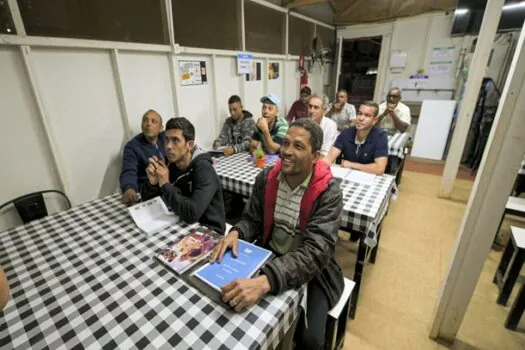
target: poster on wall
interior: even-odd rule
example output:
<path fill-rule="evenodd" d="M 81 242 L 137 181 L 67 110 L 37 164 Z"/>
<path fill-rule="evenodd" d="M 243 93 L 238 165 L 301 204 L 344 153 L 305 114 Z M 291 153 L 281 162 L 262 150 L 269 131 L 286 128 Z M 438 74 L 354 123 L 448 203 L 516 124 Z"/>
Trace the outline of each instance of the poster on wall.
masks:
<path fill-rule="evenodd" d="M 239 75 L 244 74 L 248 74 L 250 73 L 252 68 L 253 54 L 245 52 L 241 52 L 237 54 L 237 72 Z"/>
<path fill-rule="evenodd" d="M 181 83 L 182 86 L 200 85 L 208 83 L 207 82 L 206 61 L 179 61 L 179 68 Z"/>
<path fill-rule="evenodd" d="M 451 72 L 451 68 L 453 63 L 452 61 L 442 61 L 438 62 L 431 62 L 429 68 L 429 74 L 434 75 L 448 74 Z"/>
<path fill-rule="evenodd" d="M 268 63 L 268 79 L 271 80 L 278 79 L 279 77 L 279 64 L 278 62 Z"/>
<path fill-rule="evenodd" d="M 260 81 L 261 79 L 261 63 L 259 62 L 251 62 L 251 73 L 247 74 L 246 75 L 246 81 Z"/>
<path fill-rule="evenodd" d="M 432 57 L 434 59 L 444 59 L 453 58 L 454 54 L 455 46 L 445 46 L 443 47 L 435 47 L 433 48 Z"/>

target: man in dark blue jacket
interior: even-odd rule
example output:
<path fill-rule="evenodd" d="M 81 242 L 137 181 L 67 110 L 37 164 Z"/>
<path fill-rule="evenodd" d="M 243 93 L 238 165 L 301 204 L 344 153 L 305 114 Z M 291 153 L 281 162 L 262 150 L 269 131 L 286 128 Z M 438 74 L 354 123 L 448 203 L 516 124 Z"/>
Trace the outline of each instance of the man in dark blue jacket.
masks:
<path fill-rule="evenodd" d="M 155 110 L 149 110 L 143 115 L 141 127 L 142 132 L 127 143 L 124 149 L 122 170 L 120 176 L 120 185 L 123 195 L 122 202 L 126 204 L 133 204 L 139 200 L 139 194 L 144 183 L 147 179 L 146 172 L 149 158 L 155 156 L 162 159 L 166 158 L 165 141 L 165 135 L 163 131 L 163 125 L 161 116 Z"/>

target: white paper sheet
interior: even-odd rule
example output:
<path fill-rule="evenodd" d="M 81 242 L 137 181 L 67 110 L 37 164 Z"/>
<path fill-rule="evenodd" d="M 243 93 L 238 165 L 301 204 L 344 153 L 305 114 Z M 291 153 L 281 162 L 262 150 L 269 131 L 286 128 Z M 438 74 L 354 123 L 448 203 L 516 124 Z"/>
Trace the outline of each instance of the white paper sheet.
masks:
<path fill-rule="evenodd" d="M 156 197 L 147 201 L 140 203 L 128 208 L 129 211 L 132 218 L 139 228 L 148 234 L 158 232 L 176 223 L 181 219 L 173 213 L 169 211 L 164 202 L 160 197 Z"/>
<path fill-rule="evenodd" d="M 371 174 L 356 170 L 352 170 L 346 177 L 346 181 L 354 182 L 366 185 L 370 185 L 374 184 L 376 176 L 376 175 Z"/>
<path fill-rule="evenodd" d="M 338 178 L 343 179 L 347 176 L 350 171 L 350 169 L 337 166 L 331 166 L 331 171 L 334 177 Z"/>

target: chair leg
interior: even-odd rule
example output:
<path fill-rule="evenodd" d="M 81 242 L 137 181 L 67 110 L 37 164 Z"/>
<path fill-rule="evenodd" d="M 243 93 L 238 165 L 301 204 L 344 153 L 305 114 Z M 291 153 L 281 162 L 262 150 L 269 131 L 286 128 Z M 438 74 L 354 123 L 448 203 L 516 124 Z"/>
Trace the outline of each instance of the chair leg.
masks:
<path fill-rule="evenodd" d="M 517 253 L 516 253 L 507 275 L 504 281 L 504 283 L 500 291 L 497 301 L 498 305 L 506 305 L 511 293 L 514 286 L 516 282 L 522 267 L 525 260 L 525 250 L 521 249 L 518 249 Z"/>
<path fill-rule="evenodd" d="M 506 211 L 504 211 L 504 212 L 501 219 L 497 229 L 494 237 L 493 244 L 496 243 L 497 238 L 499 233 L 504 219 L 506 214 Z"/>
<path fill-rule="evenodd" d="M 515 331 L 525 310 L 525 282 L 521 287 L 519 292 L 513 304 L 510 309 L 508 316 L 505 322 L 505 326 L 507 329 Z"/>
<path fill-rule="evenodd" d="M 351 306 L 349 314 L 349 317 L 353 319 L 355 318 L 358 300 L 361 281 L 364 269 L 364 266 L 366 257 L 367 247 L 364 242 L 364 238 L 359 239 L 359 245 L 353 280 L 355 282 L 355 286 L 352 294 L 351 301 Z"/>

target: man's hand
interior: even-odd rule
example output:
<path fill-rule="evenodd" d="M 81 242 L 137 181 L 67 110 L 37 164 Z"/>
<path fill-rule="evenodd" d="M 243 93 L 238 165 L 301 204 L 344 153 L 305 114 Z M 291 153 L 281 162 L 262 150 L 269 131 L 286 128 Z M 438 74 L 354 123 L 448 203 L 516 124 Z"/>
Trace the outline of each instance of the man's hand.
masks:
<path fill-rule="evenodd" d="M 233 147 L 229 146 L 224 148 L 224 155 L 227 156 L 231 156 L 234 152 L 234 151 Z"/>
<path fill-rule="evenodd" d="M 387 111 L 389 115 L 393 116 L 394 114 L 395 109 L 397 105 L 392 103 L 388 103 L 387 106 Z"/>
<path fill-rule="evenodd" d="M 220 143 L 218 140 L 214 142 L 212 147 L 213 149 L 217 149 L 220 145 Z"/>
<path fill-rule="evenodd" d="M 340 112 L 342 110 L 343 104 L 343 103 L 338 102 L 333 104 L 333 108 L 336 112 Z"/>
<path fill-rule="evenodd" d="M 268 122 L 266 118 L 262 117 L 261 116 L 257 122 L 257 126 L 261 132 L 266 133 L 270 132 L 269 131 Z"/>
<path fill-rule="evenodd" d="M 214 263 L 216 261 L 221 262 L 224 255 L 227 249 L 232 249 L 233 254 L 234 258 L 238 256 L 238 240 L 239 232 L 234 230 L 229 232 L 217 245 L 211 255 L 210 263 Z"/>
<path fill-rule="evenodd" d="M 346 168 L 352 168 L 352 165 L 353 163 L 347 160 L 342 160 L 341 165 L 341 167 Z"/>
<path fill-rule="evenodd" d="M 157 179 L 157 183 L 162 187 L 165 184 L 169 182 L 169 170 L 167 166 L 162 159 L 159 160 L 156 156 L 152 156 L 154 157 L 149 158 L 149 164 L 147 169 L 148 177 L 149 180 L 149 176 L 148 169 L 151 165 L 154 169 L 154 173 Z"/>
<path fill-rule="evenodd" d="M 239 279 L 230 283 L 222 288 L 223 297 L 222 298 L 223 302 L 228 303 L 232 307 L 234 307 L 236 312 L 240 313 L 246 308 L 257 303 L 260 298 L 269 292 L 271 289 L 268 279 L 266 275 L 262 275 L 258 277 L 247 279 Z"/>
<path fill-rule="evenodd" d="M 157 185 L 158 183 L 158 178 L 156 174 L 155 165 L 151 163 L 149 163 L 146 169 L 147 179 L 148 177 L 148 182 L 152 185 Z"/>
<path fill-rule="evenodd" d="M 124 193 L 122 197 L 122 203 L 127 204 L 132 204 L 138 202 L 139 198 L 136 191 L 134 189 L 130 188 L 124 192 Z"/>

